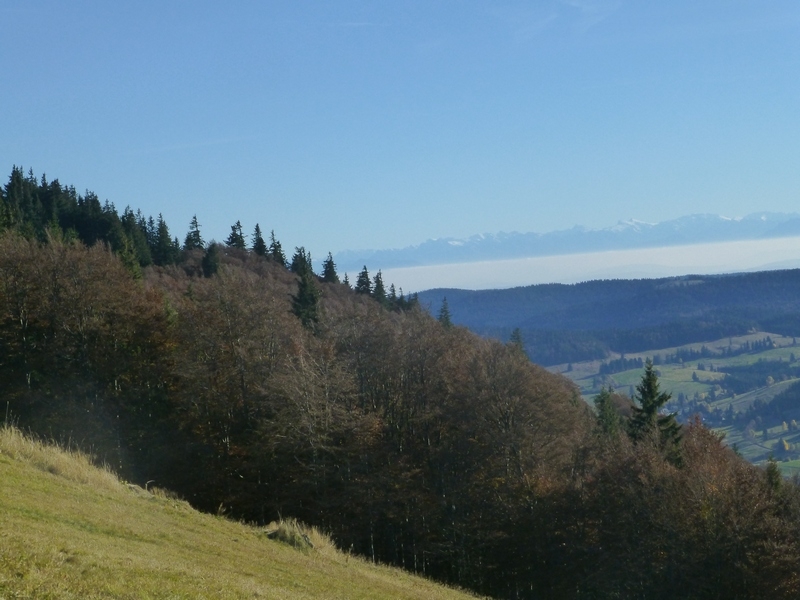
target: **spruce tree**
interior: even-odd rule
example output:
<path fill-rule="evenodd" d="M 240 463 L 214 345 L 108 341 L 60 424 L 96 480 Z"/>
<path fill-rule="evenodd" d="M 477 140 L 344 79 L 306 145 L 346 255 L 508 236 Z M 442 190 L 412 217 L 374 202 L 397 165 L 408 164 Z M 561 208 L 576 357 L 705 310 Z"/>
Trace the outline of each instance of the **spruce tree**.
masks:
<path fill-rule="evenodd" d="M 347 273 L 346 272 L 343 280 L 342 283 L 349 288 L 351 288 L 350 281 L 349 283 L 349 278 Z"/>
<path fill-rule="evenodd" d="M 320 292 L 314 280 L 315 277 L 310 268 L 300 272 L 300 279 L 297 294 L 292 296 L 292 311 L 300 320 L 304 327 L 311 328 L 318 322 L 318 304 Z"/>
<path fill-rule="evenodd" d="M 245 237 L 242 232 L 242 226 L 239 220 L 231 227 L 231 232 L 225 242 L 228 247 L 244 250 L 246 247 Z"/>
<path fill-rule="evenodd" d="M 380 270 L 375 276 L 373 282 L 372 297 L 382 305 L 386 305 L 386 293 L 382 278 L 382 274 Z"/>
<path fill-rule="evenodd" d="M 146 222 L 140 210 L 135 215 L 130 207 L 126 207 L 121 218 L 121 223 L 124 230 L 131 242 L 139 264 L 143 267 L 152 264 L 152 258 L 150 249 L 147 242 L 146 231 Z"/>
<path fill-rule="evenodd" d="M 594 399 L 596 411 L 596 421 L 598 430 L 607 437 L 616 437 L 619 433 L 622 423 L 621 418 L 614 405 L 612 397 L 612 391 L 604 387 Z"/>
<path fill-rule="evenodd" d="M 189 230 L 185 239 L 183 249 L 187 251 L 197 249 L 203 249 L 205 245 L 200 233 L 200 227 L 196 215 L 194 215 L 190 224 Z"/>
<path fill-rule="evenodd" d="M 770 454 L 767 463 L 764 474 L 768 488 L 774 493 L 779 490 L 783 481 L 783 477 L 776 461 L 772 454 Z"/>
<path fill-rule="evenodd" d="M 357 294 L 370 295 L 372 290 L 371 282 L 368 271 L 366 265 L 365 265 L 359 275 L 356 282 L 354 290 Z"/>
<path fill-rule="evenodd" d="M 437 319 L 444 327 L 448 329 L 452 327 L 452 323 L 451 316 L 448 303 L 446 297 L 444 297 Z"/>
<path fill-rule="evenodd" d="M 634 442 L 640 442 L 651 436 L 655 436 L 657 443 L 667 459 L 674 464 L 678 465 L 681 461 L 680 446 L 681 435 L 680 426 L 677 422 L 674 414 L 660 415 L 660 409 L 671 399 L 671 394 L 664 392 L 660 392 L 658 378 L 653 366 L 653 362 L 648 358 L 645 364 L 645 372 L 642 377 L 641 383 L 635 388 L 637 392 L 635 398 L 638 404 L 633 407 L 631 417 L 628 423 L 628 434 Z"/>
<path fill-rule="evenodd" d="M 256 255 L 261 256 L 266 256 L 267 252 L 267 247 L 262 235 L 259 224 L 257 223 L 254 230 L 253 237 L 252 250 Z"/>
<path fill-rule="evenodd" d="M 270 236 L 270 244 L 268 250 L 269 256 L 278 264 L 285 268 L 287 261 L 280 242 L 276 239 L 274 230 L 272 230 Z"/>
<path fill-rule="evenodd" d="M 516 327 L 512 332 L 509 341 L 509 345 L 524 353 L 525 353 L 524 342 L 521 332 L 520 328 Z"/>
<path fill-rule="evenodd" d="M 302 247 L 296 247 L 290 266 L 290 270 L 294 273 L 302 276 L 302 275 L 312 272 L 312 266 L 311 255 Z"/>
<path fill-rule="evenodd" d="M 155 254 L 157 235 L 157 227 L 154 219 L 151 214 L 148 218 L 144 227 L 148 245 L 153 256 L 155 261 Z"/>
<path fill-rule="evenodd" d="M 329 252 L 328 256 L 323 263 L 322 280 L 328 283 L 339 283 L 339 279 L 338 275 L 336 271 L 336 267 L 332 257 L 332 254 Z"/>
<path fill-rule="evenodd" d="M 160 213 L 158 219 L 154 227 L 154 246 L 151 251 L 154 264 L 161 266 L 173 264 L 177 261 L 178 248 L 177 243 L 170 235 L 167 224 Z"/>
<path fill-rule="evenodd" d="M 219 254 L 218 245 L 212 240 L 208 245 L 202 260 L 202 267 L 204 276 L 208 278 L 215 274 L 218 270 L 220 261 Z"/>

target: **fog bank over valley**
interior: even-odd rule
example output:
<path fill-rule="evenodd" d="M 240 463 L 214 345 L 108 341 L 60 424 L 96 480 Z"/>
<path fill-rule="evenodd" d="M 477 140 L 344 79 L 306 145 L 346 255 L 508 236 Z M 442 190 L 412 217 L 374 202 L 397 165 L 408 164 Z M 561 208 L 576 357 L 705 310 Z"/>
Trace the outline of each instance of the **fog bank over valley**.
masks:
<path fill-rule="evenodd" d="M 383 270 L 384 281 L 393 283 L 407 293 L 434 288 L 495 289 L 546 283 L 574 283 L 596 279 L 622 279 L 653 278 L 693 274 L 713 274 L 777 269 L 800 268 L 800 237 L 780 238 L 699 244 L 653 248 L 644 248 L 535 257 L 387 269 Z"/>

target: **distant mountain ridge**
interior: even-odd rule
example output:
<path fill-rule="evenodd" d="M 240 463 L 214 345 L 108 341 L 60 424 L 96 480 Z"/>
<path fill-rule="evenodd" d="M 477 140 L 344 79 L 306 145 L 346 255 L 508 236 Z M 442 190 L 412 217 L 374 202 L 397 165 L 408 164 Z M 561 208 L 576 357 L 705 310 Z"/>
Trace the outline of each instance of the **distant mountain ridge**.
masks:
<path fill-rule="evenodd" d="M 420 304 L 436 315 L 446 296 L 452 321 L 484 336 L 508 340 L 514 328 L 519 328 L 529 355 L 534 362 L 549 365 L 604 358 L 611 352 L 633 353 L 655 348 L 675 347 L 758 331 L 766 331 L 793 337 L 800 336 L 800 269 L 719 275 L 700 275 L 647 279 L 594 280 L 575 284 L 543 284 L 493 290 L 433 289 L 418 293 Z"/>
<path fill-rule="evenodd" d="M 465 239 L 441 238 L 400 249 L 376 250 L 348 250 L 338 253 L 334 258 L 339 268 L 344 271 L 360 270 L 366 264 L 372 269 L 380 269 L 497 260 L 652 247 L 677 246 L 702 243 L 800 236 L 800 213 L 784 213 L 759 212 L 735 219 L 711 214 L 696 214 L 654 224 L 635 220 L 619 221 L 615 226 L 599 229 L 589 229 L 578 225 L 570 229 L 543 233 L 502 232 L 495 234 L 478 234 Z"/>

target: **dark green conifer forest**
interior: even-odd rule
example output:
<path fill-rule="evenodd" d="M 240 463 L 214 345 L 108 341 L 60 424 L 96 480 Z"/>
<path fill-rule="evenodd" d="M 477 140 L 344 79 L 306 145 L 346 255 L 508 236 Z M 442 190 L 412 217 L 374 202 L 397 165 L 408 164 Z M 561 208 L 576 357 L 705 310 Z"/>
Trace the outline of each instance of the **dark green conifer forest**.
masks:
<path fill-rule="evenodd" d="M 15 167 L 0 197 L 0 386 L 8 420 L 31 432 L 81 445 L 133 482 L 172 489 L 197 507 L 259 524 L 291 516 L 329 531 L 341 548 L 497 598 L 791 598 L 800 597 L 800 492 L 797 483 L 746 463 L 698 421 L 681 427 L 659 412 L 663 398 L 653 369 L 645 367 L 636 405 L 607 391 L 599 400 L 597 417 L 567 380 L 528 361 L 520 334 L 509 344 L 478 337 L 447 319 L 431 317 L 414 298 L 386 292 L 380 272 L 372 282 L 365 266 L 354 289 L 339 281 L 330 255 L 322 277 L 314 273 L 306 250 L 298 248 L 289 267 L 273 231 L 266 251 L 257 241 L 247 250 L 239 221 L 226 244 L 203 243 L 195 216 L 181 248 L 165 222 L 126 208 L 120 216 L 112 204 Z"/>

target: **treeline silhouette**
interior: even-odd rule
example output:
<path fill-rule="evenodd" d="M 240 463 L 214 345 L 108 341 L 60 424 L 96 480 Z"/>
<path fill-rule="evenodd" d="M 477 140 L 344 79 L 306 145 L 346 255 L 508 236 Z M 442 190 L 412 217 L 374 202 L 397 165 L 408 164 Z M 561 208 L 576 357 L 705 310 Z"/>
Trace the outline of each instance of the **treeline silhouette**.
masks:
<path fill-rule="evenodd" d="M 88 245 L 59 226 L 38 235 L 34 225 L 18 220 L 6 220 L 0 235 L 0 381 L 8 419 L 33 432 L 83 445 L 130 480 L 172 488 L 198 507 L 258 523 L 291 516 L 329 530 L 343 549 L 501 598 L 795 598 L 800 592 L 800 494 L 795 483 L 782 480 L 773 464 L 767 471 L 749 465 L 697 422 L 681 430 L 678 458 L 642 428 L 634 439 L 624 434 L 630 401 L 617 396 L 599 422 L 568 381 L 531 363 L 517 345 L 482 339 L 412 305 L 400 308 L 305 271 L 297 272 L 251 250 L 219 245 L 215 272 L 206 277 L 202 264 L 208 249 L 183 249 L 175 263 L 133 268 L 102 238 Z M 309 321 L 297 305 L 304 276 L 317 287 L 316 317 Z M 8 185 L 1 196 L 4 215 L 11 212 Z"/>

